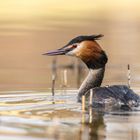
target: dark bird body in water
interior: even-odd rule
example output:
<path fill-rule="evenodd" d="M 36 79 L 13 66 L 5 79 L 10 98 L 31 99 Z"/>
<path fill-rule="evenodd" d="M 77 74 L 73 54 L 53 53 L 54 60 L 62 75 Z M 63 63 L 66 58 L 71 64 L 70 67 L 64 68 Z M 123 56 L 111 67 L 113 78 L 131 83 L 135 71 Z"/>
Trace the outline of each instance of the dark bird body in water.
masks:
<path fill-rule="evenodd" d="M 86 97 L 89 97 L 89 89 L 93 89 L 94 94 L 93 99 L 93 108 L 97 105 L 101 105 L 102 106 L 106 105 L 106 103 L 110 102 L 112 106 L 126 106 L 130 108 L 139 106 L 140 100 L 140 96 L 136 94 L 129 88 L 125 85 L 116 85 L 105 87 L 100 87 L 104 76 L 105 68 L 106 64 L 108 60 L 107 56 L 105 52 L 96 41 L 96 40 L 100 39 L 103 35 L 93 35 L 89 36 L 80 36 L 73 39 L 66 45 L 63 47 L 55 51 L 48 52 L 43 55 L 47 55 L 51 56 L 56 55 L 66 55 L 75 56 L 81 59 L 87 66 L 89 70 L 89 74 L 88 75 L 80 87 L 78 93 L 78 101 L 82 101 L 81 100 L 82 95 L 86 95 Z"/>

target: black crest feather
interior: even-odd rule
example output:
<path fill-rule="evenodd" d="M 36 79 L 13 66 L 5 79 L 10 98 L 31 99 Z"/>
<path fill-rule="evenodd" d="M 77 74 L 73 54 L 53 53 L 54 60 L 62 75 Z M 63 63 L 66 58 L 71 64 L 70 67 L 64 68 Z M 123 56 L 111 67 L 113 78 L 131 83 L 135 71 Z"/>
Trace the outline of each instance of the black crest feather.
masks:
<path fill-rule="evenodd" d="M 95 35 L 85 36 L 79 36 L 72 39 L 68 44 L 63 47 L 64 48 L 68 46 L 73 44 L 82 42 L 83 41 L 87 40 L 91 41 L 98 40 L 105 35 L 99 34 L 99 35 Z M 61 49 L 62 49 L 62 48 L 61 47 Z"/>

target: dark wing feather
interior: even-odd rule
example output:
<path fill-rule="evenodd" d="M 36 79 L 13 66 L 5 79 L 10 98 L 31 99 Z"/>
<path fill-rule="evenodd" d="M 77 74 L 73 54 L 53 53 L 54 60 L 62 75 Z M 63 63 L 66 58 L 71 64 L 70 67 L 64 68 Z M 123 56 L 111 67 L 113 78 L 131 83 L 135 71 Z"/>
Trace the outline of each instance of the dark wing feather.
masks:
<path fill-rule="evenodd" d="M 119 102 L 124 105 L 126 105 L 130 107 L 135 107 L 139 106 L 140 102 L 140 96 L 133 92 L 133 90 L 132 90 L 126 86 L 124 85 L 112 85 L 114 86 L 105 87 L 101 87 L 97 88 L 99 87 L 93 89 L 94 93 L 95 96 L 97 100 L 96 101 L 97 102 L 99 101 L 101 104 L 104 103 L 105 100 L 107 99 L 111 99 L 117 103 Z M 93 102 L 95 101 L 94 99 L 93 97 Z"/>

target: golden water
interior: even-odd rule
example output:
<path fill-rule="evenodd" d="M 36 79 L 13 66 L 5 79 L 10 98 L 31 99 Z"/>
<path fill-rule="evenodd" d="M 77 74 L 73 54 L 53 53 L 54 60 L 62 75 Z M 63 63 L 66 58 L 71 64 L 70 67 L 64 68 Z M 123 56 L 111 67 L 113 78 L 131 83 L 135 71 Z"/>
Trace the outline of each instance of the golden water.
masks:
<path fill-rule="evenodd" d="M 76 102 L 76 92 L 78 91 L 72 90 L 66 91 L 68 92 L 57 91 L 56 96 L 53 98 L 49 92 L 39 92 L 27 91 L 23 93 L 19 92 L 18 93 L 13 91 L 9 94 L 4 93 L 4 94 L 0 96 L 0 139 L 19 140 L 17 139 L 43 140 L 47 139 L 52 140 L 52 139 L 61 140 L 68 140 L 72 139 L 77 140 L 88 140 L 95 139 L 106 140 L 104 139 L 111 140 L 131 140 L 133 139 L 138 140 L 140 137 L 140 124 L 139 111 L 138 107 L 137 110 L 132 112 L 120 112 L 122 111 L 114 112 L 97 112 L 93 110 L 91 119 L 87 111 L 84 115 L 81 110 L 81 104 Z"/>

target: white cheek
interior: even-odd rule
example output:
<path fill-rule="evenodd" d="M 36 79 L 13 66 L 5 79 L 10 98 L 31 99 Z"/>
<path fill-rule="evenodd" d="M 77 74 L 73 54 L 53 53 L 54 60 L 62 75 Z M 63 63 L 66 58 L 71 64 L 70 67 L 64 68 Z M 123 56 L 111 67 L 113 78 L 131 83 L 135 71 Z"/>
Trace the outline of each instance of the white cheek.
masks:
<path fill-rule="evenodd" d="M 71 52 L 66 53 L 66 55 L 71 56 L 75 56 L 75 55 L 73 51 L 69 51 Z"/>
<path fill-rule="evenodd" d="M 82 47 L 81 45 L 78 45 L 76 49 L 74 49 L 75 53 L 80 52 L 80 51 Z"/>
<path fill-rule="evenodd" d="M 77 48 L 74 49 L 66 54 L 67 55 L 72 56 L 76 56 L 76 55 L 80 50 L 82 47 L 83 46 L 78 45 Z"/>

